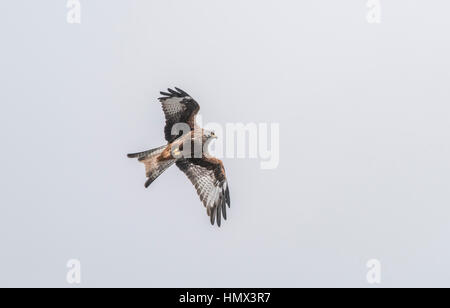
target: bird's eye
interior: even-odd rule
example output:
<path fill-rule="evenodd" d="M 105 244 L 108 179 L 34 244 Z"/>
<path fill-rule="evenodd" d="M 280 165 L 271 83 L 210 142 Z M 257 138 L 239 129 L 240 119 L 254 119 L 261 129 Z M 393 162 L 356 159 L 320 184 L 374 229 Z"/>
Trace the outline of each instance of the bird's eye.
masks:
<path fill-rule="evenodd" d="M 210 135 L 215 136 L 215 133 L 213 132 L 210 133 L 212 134 Z"/>

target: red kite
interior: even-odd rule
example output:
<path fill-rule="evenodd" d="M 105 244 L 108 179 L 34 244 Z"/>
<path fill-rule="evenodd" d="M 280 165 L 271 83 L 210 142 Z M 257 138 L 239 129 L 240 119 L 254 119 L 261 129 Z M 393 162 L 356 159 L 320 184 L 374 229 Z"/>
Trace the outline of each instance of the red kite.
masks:
<path fill-rule="evenodd" d="M 184 172 L 195 187 L 200 198 L 206 209 L 212 225 L 216 222 L 220 228 L 222 215 L 226 221 L 226 206 L 230 207 L 230 195 L 224 167 L 222 161 L 209 155 L 207 148 L 209 142 L 216 138 L 215 133 L 198 127 L 195 120 L 197 114 L 200 108 L 199 104 L 184 91 L 175 87 L 175 91 L 168 88 L 168 92 L 160 92 L 163 97 L 159 98 L 165 115 L 166 123 L 164 131 L 168 144 L 154 149 L 138 153 L 128 154 L 128 158 L 136 158 L 141 162 L 145 164 L 147 180 L 145 184 L 146 188 L 159 176 L 166 170 L 175 163 L 180 170 Z M 172 131 L 175 125 L 180 123 L 189 128 L 187 132 L 183 132 L 173 135 Z"/>

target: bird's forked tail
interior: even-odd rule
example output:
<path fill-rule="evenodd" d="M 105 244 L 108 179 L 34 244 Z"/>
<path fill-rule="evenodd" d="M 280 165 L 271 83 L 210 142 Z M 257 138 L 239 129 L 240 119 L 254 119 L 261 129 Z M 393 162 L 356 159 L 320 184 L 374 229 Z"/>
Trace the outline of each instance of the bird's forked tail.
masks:
<path fill-rule="evenodd" d="M 167 147 L 166 145 L 160 147 L 146 151 L 137 153 L 130 154 L 126 155 L 130 158 L 137 158 L 140 162 L 144 163 L 146 170 L 146 175 L 148 178 L 145 184 L 146 188 L 158 177 L 167 169 L 174 164 L 176 160 L 170 157 L 164 157 L 161 155 Z"/>

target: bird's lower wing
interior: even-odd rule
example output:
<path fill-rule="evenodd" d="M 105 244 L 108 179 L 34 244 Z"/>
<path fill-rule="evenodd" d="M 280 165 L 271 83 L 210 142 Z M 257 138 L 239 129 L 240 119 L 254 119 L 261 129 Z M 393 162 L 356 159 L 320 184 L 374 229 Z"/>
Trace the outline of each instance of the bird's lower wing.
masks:
<path fill-rule="evenodd" d="M 188 159 L 182 159 L 177 161 L 176 164 L 187 176 L 195 187 L 200 198 L 206 208 L 209 217 L 212 225 L 214 225 L 217 220 L 217 224 L 220 228 L 222 216 L 225 220 L 227 219 L 226 206 L 230 207 L 230 198 L 228 185 L 222 163 L 218 160 L 213 161 L 209 161 L 203 158 L 190 158 Z"/>

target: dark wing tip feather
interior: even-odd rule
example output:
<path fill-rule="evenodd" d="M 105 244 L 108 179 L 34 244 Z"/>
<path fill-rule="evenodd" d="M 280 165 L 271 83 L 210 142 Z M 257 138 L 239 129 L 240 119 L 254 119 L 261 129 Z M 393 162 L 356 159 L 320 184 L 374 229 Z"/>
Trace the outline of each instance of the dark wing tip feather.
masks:
<path fill-rule="evenodd" d="M 222 186 L 222 189 L 217 200 L 216 201 L 213 206 L 209 207 L 207 205 L 207 213 L 210 218 L 211 225 L 215 225 L 217 223 L 217 227 L 221 227 L 222 221 L 222 217 L 225 222 L 227 219 L 227 214 L 226 210 L 227 204 L 229 208 L 230 206 L 230 201 L 228 185 L 225 186 L 227 187 Z M 205 199 L 201 197 L 202 203 Z"/>
<path fill-rule="evenodd" d="M 147 188 L 151 185 L 151 184 L 153 181 L 154 180 L 150 178 L 148 179 L 147 180 L 144 185 L 146 189 Z"/>
<path fill-rule="evenodd" d="M 210 217 L 211 225 L 214 225 L 215 224 L 216 210 L 217 209 L 213 208 L 210 214 Z"/>
<path fill-rule="evenodd" d="M 178 96 L 181 94 L 176 91 L 169 88 L 166 90 L 174 96 Z"/>
<path fill-rule="evenodd" d="M 174 87 L 176 91 L 178 91 L 181 95 L 186 96 L 190 96 L 188 93 L 181 89 L 176 87 Z"/>
<path fill-rule="evenodd" d="M 170 88 L 167 89 L 167 92 L 161 91 L 160 94 L 164 96 L 162 97 L 160 97 L 159 100 L 165 100 L 171 98 L 177 97 L 180 98 L 189 96 L 189 94 L 182 90 L 176 87 L 173 87 L 176 89 L 174 90 Z"/>
<path fill-rule="evenodd" d="M 225 198 L 221 197 L 220 202 L 220 206 L 222 207 L 222 211 L 224 220 L 227 220 L 226 205 Z"/>
<path fill-rule="evenodd" d="M 213 207 L 207 207 L 207 213 L 209 217 L 210 215 L 210 221 L 213 226 L 217 223 L 217 227 L 221 227 L 222 221 L 222 217 L 225 222 L 227 219 L 227 214 L 226 209 L 227 203 L 225 194 L 223 189 L 222 193 L 219 198 L 216 202 Z"/>
<path fill-rule="evenodd" d="M 216 204 L 215 208 L 216 207 L 217 223 L 218 227 L 222 226 L 221 225 L 221 216 L 222 218 L 221 210 L 221 206 L 218 205 L 220 204 Z"/>
<path fill-rule="evenodd" d="M 172 95 L 170 93 L 164 92 L 161 91 L 160 94 L 164 96 L 158 98 L 159 101 L 162 102 L 163 102 L 168 99 L 172 98 Z"/>

